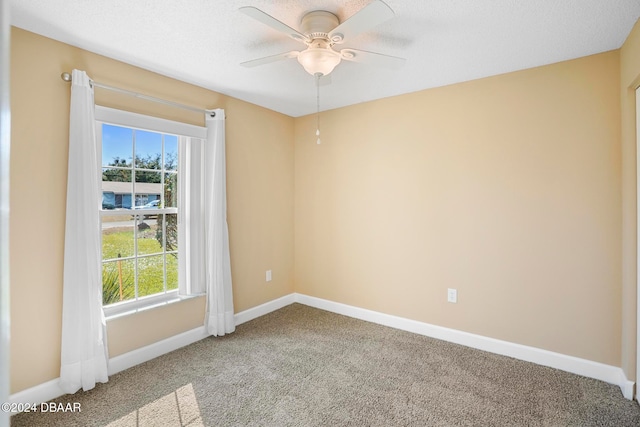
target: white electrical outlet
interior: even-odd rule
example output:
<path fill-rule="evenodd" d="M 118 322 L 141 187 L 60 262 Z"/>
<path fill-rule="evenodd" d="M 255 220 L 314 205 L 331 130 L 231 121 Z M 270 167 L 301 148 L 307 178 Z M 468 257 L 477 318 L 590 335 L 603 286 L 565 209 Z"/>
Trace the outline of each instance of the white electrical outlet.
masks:
<path fill-rule="evenodd" d="M 447 297 L 447 301 L 451 303 L 457 303 L 457 291 L 456 289 L 448 288 Z"/>
<path fill-rule="evenodd" d="M 271 270 L 267 270 L 266 273 L 266 281 L 269 282 L 272 280 L 272 272 Z"/>

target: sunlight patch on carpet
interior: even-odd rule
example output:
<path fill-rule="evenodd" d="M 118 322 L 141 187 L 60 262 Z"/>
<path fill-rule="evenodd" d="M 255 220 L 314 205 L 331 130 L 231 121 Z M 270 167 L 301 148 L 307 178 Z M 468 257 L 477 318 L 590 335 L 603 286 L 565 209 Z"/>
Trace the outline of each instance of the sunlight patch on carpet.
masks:
<path fill-rule="evenodd" d="M 201 418 L 200 410 L 192 384 L 190 383 L 135 410 L 108 424 L 108 427 L 119 427 L 143 425 L 159 425 L 194 426 L 204 425 Z"/>

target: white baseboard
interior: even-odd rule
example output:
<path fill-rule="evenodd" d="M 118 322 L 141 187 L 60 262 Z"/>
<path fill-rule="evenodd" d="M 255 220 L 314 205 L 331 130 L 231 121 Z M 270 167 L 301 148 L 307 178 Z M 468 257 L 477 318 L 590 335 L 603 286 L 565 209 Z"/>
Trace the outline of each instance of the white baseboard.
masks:
<path fill-rule="evenodd" d="M 207 337 L 206 329 L 202 326 L 163 340 L 109 359 L 108 374 L 112 375 L 198 341 Z M 39 404 L 56 398 L 65 394 L 59 386 L 59 377 L 47 382 L 13 394 L 9 398 L 9 403 L 22 403 Z M 235 314 L 234 319 L 236 326 L 279 309 L 294 302 L 295 294 L 290 294 L 250 309 Z"/>
<path fill-rule="evenodd" d="M 9 396 L 9 403 L 17 403 L 38 405 L 43 402 L 45 402 L 65 394 L 59 386 L 59 378 L 54 379 L 38 385 L 13 394 Z"/>
<path fill-rule="evenodd" d="M 528 346 L 500 340 L 439 326 L 390 315 L 301 294 L 295 294 L 295 301 L 302 304 L 339 314 L 406 331 L 446 341 L 497 354 L 503 355 L 599 380 L 619 386 L 625 398 L 633 399 L 634 381 L 629 381 L 621 368 Z"/>
<path fill-rule="evenodd" d="M 626 399 L 633 400 L 634 398 L 634 389 L 635 383 L 627 378 L 623 370 L 620 367 L 620 374 L 619 383 L 613 383 L 619 385 L 623 395 Z M 636 395 L 636 399 L 638 398 Z"/>
<path fill-rule="evenodd" d="M 208 335 L 204 326 L 202 326 L 137 349 L 109 359 L 108 375 L 112 375 L 165 354 L 196 342 L 207 337 Z"/>
<path fill-rule="evenodd" d="M 619 386 L 625 398 L 633 399 L 634 382 L 627 379 L 621 368 L 549 351 L 482 336 L 386 314 L 297 293 L 293 293 L 234 315 L 235 324 L 239 325 L 279 309 L 295 302 L 350 317 L 478 349 L 519 359 L 607 382 Z M 111 375 L 198 341 L 207 337 L 204 326 L 202 326 L 130 352 L 109 359 L 109 374 Z M 59 385 L 59 377 L 52 380 L 14 394 L 9 397 L 9 402 L 38 404 L 58 397 L 64 394 Z"/>
<path fill-rule="evenodd" d="M 236 326 L 282 308 L 295 302 L 295 298 L 296 294 L 292 293 L 252 308 L 246 310 L 236 314 L 234 317 Z"/>

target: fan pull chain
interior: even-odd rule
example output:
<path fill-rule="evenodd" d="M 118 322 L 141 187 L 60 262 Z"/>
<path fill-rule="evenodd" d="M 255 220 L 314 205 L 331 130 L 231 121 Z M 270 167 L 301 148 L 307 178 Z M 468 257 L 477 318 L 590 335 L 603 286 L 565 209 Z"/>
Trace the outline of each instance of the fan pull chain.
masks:
<path fill-rule="evenodd" d="M 321 144 L 320 133 L 320 83 L 320 77 L 323 75 L 320 73 L 316 73 L 315 75 L 316 79 L 317 99 L 317 128 L 316 132 L 317 140 L 317 144 Z"/>

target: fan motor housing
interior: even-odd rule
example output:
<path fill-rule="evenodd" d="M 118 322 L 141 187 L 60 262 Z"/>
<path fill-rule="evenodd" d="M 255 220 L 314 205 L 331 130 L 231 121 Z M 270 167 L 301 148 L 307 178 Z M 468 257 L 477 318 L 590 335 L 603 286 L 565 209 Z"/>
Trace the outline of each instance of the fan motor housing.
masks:
<path fill-rule="evenodd" d="M 312 11 L 303 16 L 300 27 L 302 33 L 312 39 L 317 38 L 321 38 L 328 39 L 328 33 L 340 24 L 338 17 L 332 13 L 325 11 Z"/>

